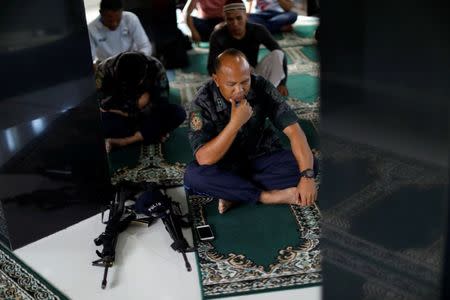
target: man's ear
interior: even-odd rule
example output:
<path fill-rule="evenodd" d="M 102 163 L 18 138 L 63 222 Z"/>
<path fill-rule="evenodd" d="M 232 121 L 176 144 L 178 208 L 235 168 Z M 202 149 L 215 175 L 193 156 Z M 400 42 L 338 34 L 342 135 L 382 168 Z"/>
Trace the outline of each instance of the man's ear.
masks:
<path fill-rule="evenodd" d="M 219 85 L 218 76 L 214 73 L 212 74 L 212 78 L 218 88 Z"/>

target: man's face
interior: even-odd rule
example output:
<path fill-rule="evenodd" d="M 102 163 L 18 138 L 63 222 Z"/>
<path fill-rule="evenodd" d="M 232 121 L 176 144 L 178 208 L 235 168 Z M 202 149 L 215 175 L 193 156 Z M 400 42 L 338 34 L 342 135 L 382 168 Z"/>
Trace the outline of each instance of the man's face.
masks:
<path fill-rule="evenodd" d="M 213 79 L 218 87 L 223 97 L 228 101 L 232 99 L 239 102 L 243 100 L 249 92 L 251 83 L 250 70 L 249 64 L 241 58 L 231 57 L 227 57 L 222 63 L 220 68 L 215 75 L 213 73 Z"/>
<path fill-rule="evenodd" d="M 112 11 L 114 10 L 106 10 L 104 11 L 100 11 L 102 24 L 112 31 L 116 30 L 119 25 L 121 21 L 122 15 L 122 10 Z"/>
<path fill-rule="evenodd" d="M 225 13 L 225 21 L 227 25 L 227 27 L 233 37 L 236 38 L 240 39 L 240 38 L 244 37 L 246 31 L 247 13 L 243 10 L 232 10 Z"/>

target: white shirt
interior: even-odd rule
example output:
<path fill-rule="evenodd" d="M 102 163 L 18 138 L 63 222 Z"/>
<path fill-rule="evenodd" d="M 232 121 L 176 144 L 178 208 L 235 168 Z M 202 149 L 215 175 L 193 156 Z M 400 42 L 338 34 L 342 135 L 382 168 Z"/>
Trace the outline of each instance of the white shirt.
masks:
<path fill-rule="evenodd" d="M 123 11 L 121 21 L 118 27 L 113 31 L 103 25 L 100 20 L 101 16 L 99 16 L 88 25 L 89 37 L 90 41 L 92 58 L 94 62 L 98 60 L 102 61 L 110 57 L 125 51 L 138 51 L 143 53 L 148 56 L 151 56 L 152 52 L 152 46 L 137 16 L 131 12 Z"/>

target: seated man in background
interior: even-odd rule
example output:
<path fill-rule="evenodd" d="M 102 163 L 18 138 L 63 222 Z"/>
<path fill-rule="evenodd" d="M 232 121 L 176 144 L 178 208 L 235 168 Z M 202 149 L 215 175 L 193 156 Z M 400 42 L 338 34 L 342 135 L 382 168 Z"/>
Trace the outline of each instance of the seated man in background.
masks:
<path fill-rule="evenodd" d="M 227 49 L 215 59 L 213 77 L 198 92 L 194 100 L 189 118 L 190 127 L 189 138 L 196 160 L 188 165 L 184 180 L 186 188 L 194 193 L 205 194 L 219 199 L 219 212 L 223 213 L 234 203 L 294 204 L 303 206 L 312 204 L 317 198 L 313 156 L 304 133 L 298 123 L 297 117 L 271 83 L 259 76 L 251 74 L 251 68 L 243 53 L 235 49 Z M 265 123 L 267 117 L 276 128 L 286 134 L 290 141 L 292 151 L 282 149 L 280 142 L 274 131 Z"/>
<path fill-rule="evenodd" d="M 98 65 L 96 75 L 96 81 L 99 94 L 99 102 L 104 133 L 106 140 L 106 147 L 108 152 L 114 147 L 119 147 L 142 141 L 145 144 L 159 143 L 164 141 L 170 132 L 179 126 L 186 118 L 186 114 L 183 108 L 177 105 L 168 103 L 169 91 L 169 85 L 165 70 L 161 63 L 155 58 L 146 56 L 138 52 L 125 52 L 107 59 Z"/>
<path fill-rule="evenodd" d="M 260 24 L 264 26 L 272 33 L 276 33 L 290 31 L 293 29 L 292 24 L 294 24 L 297 19 L 297 13 L 292 11 L 294 4 L 292 0 L 256 0 L 256 5 L 253 13 L 252 10 L 253 0 L 250 0 L 249 8 L 249 12 L 252 12 L 248 16 L 250 22 L 256 23 Z"/>
<path fill-rule="evenodd" d="M 187 66 L 189 62 L 187 51 L 193 48 L 188 36 L 184 35 L 182 31 L 178 28 L 177 19 L 177 3 L 180 0 L 123 0 L 125 10 L 135 13 L 138 17 L 147 35 L 151 41 L 153 47 L 152 56 L 156 57 L 164 66 L 167 69 L 182 68 Z"/>
<path fill-rule="evenodd" d="M 193 42 L 208 41 L 212 32 L 217 25 L 223 22 L 223 7 L 226 0 L 188 0 L 185 5 L 183 10 L 183 14 L 185 21 L 191 32 L 191 37 Z M 195 17 L 191 16 L 191 14 L 195 7 L 196 8 L 199 16 Z"/>
<path fill-rule="evenodd" d="M 208 70 L 210 74 L 214 74 L 214 62 L 218 54 L 229 48 L 234 48 L 243 52 L 255 73 L 262 76 L 273 84 L 283 96 L 288 96 L 288 90 L 286 86 L 287 76 L 287 60 L 284 53 L 279 45 L 264 26 L 247 22 L 247 17 L 245 5 L 241 0 L 227 0 L 223 8 L 226 25 L 212 33 L 210 40 L 210 45 L 208 61 Z M 258 63 L 258 53 L 261 43 L 271 52 Z"/>
<path fill-rule="evenodd" d="M 100 15 L 94 20 L 88 24 L 88 28 L 93 62 L 102 61 L 117 54 L 127 51 L 138 51 L 148 56 L 152 55 L 152 46 L 137 16 L 131 12 L 123 11 L 123 6 L 121 0 L 101 0 L 100 5 Z"/>

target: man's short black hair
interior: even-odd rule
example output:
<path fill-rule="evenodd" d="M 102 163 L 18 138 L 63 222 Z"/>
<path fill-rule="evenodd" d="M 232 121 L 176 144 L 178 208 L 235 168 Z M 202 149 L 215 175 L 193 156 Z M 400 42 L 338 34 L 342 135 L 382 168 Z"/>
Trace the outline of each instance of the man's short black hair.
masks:
<path fill-rule="evenodd" d="M 220 57 L 224 56 L 241 57 L 248 61 L 244 53 L 241 51 L 234 48 L 228 48 L 216 57 L 214 61 L 213 67 L 214 73 L 217 73 L 221 66 L 221 61 Z"/>
<path fill-rule="evenodd" d="M 105 10 L 117 11 L 123 9 L 123 5 L 122 0 L 101 0 L 100 5 L 100 11 L 107 11 Z"/>
<path fill-rule="evenodd" d="M 119 81 L 130 87 L 134 87 L 138 85 L 145 77 L 147 73 L 147 63 L 148 61 L 144 54 L 137 52 L 125 52 L 119 55 L 117 63 L 116 75 Z"/>

